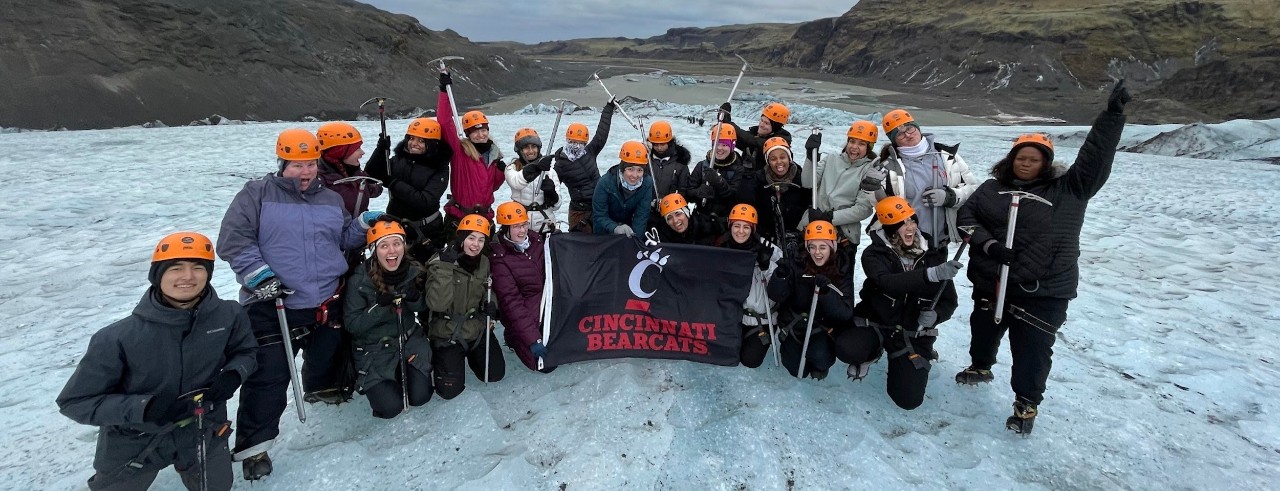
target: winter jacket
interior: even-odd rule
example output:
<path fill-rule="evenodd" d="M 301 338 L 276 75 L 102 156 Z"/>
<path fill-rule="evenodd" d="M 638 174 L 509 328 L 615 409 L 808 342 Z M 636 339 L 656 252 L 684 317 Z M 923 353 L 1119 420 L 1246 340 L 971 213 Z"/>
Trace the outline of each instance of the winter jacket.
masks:
<path fill-rule="evenodd" d="M 872 242 L 864 251 L 861 258 L 861 264 L 866 277 L 859 293 L 860 300 L 855 307 L 855 315 L 885 327 L 897 326 L 907 331 L 919 330 L 918 319 L 920 311 L 926 309 L 940 289 L 943 293 L 934 309 L 938 316 L 936 325 L 950 319 L 958 304 L 954 282 L 929 282 L 926 271 L 929 267 L 936 266 L 948 261 L 947 248 L 928 248 L 929 241 L 924 233 L 919 234 L 926 252 L 914 260 L 911 270 L 905 267 L 900 257 L 888 243 L 880 224 L 876 222 L 868 232 Z"/>
<path fill-rule="evenodd" d="M 646 172 L 638 189 L 625 199 L 620 181 L 621 163 L 611 168 L 598 180 L 592 204 L 593 232 L 598 235 L 613 234 L 616 227 L 623 224 L 629 225 L 635 234 L 642 234 L 652 209 L 651 203 L 654 198 L 654 184 L 651 176 Z"/>
<path fill-rule="evenodd" d="M 751 287 L 743 306 L 744 311 L 741 323 L 747 326 L 753 326 L 766 325 L 770 318 L 768 313 L 775 310 L 774 302 L 768 298 L 768 283 L 773 274 L 782 255 L 781 249 L 763 240 L 756 234 L 752 234 L 747 243 L 750 244 L 750 250 L 754 253 L 759 254 L 762 248 L 769 251 L 770 257 L 765 269 L 761 269 L 758 263 L 754 266 Z M 742 250 L 741 246 L 734 243 L 727 232 L 716 240 L 716 246 Z"/>
<path fill-rule="evenodd" d="M 347 283 L 344 298 L 344 327 L 352 336 L 353 357 L 357 372 L 356 389 L 363 394 L 370 388 L 387 381 L 399 383 L 397 376 L 401 359 L 400 336 L 404 336 L 403 345 L 403 359 L 424 374 L 431 373 L 431 350 L 425 334 L 416 320 L 416 313 L 426 309 L 426 302 L 420 291 L 416 302 L 403 301 L 397 314 L 396 306 L 381 306 L 377 304 L 379 292 L 368 272 L 372 258 L 357 266 Z M 420 271 L 414 264 L 402 263 L 408 269 L 404 278 L 397 284 L 390 287 L 392 291 L 405 293 L 419 289 L 417 282 Z"/>
<path fill-rule="evenodd" d="M 437 254 L 427 265 L 428 278 L 425 296 L 429 313 L 428 337 L 434 345 L 458 343 L 469 349 L 486 332 L 485 319 L 483 308 L 486 303 L 486 284 L 490 275 L 490 258 L 481 255 L 474 273 L 470 273 L 455 262 L 442 262 Z"/>
<path fill-rule="evenodd" d="M 607 143 L 612 117 L 616 107 L 612 104 L 606 104 L 602 111 L 598 125 L 593 137 L 587 145 L 585 154 L 575 160 L 570 160 L 564 153 L 562 148 L 556 151 L 553 169 L 560 180 L 569 190 L 570 202 L 570 210 L 585 211 L 592 209 L 596 185 L 601 176 L 597 161 L 598 155 Z"/>
<path fill-rule="evenodd" d="M 658 241 L 664 243 L 700 245 L 713 245 L 720 236 L 724 234 L 725 230 L 717 221 L 706 215 L 694 213 L 688 217 L 689 224 L 684 233 L 677 232 L 664 220 L 655 225 Z"/>
<path fill-rule="evenodd" d="M 944 221 L 945 239 L 956 243 L 961 239 L 956 227 L 956 221 L 958 210 L 982 183 L 974 177 L 965 161 L 957 154 L 958 146 L 947 146 L 935 142 L 933 134 L 923 134 L 922 137 L 934 151 L 915 158 L 908 158 L 901 156 L 893 145 L 886 145 L 882 151 L 881 161 L 887 172 L 885 190 L 888 195 L 903 196 L 918 212 L 924 205 L 920 197 L 924 189 L 908 189 L 906 175 L 908 165 L 937 166 L 940 170 L 932 174 L 935 180 L 931 187 L 940 187 L 944 185 L 954 193 L 956 200 L 954 204 L 945 208 Z M 932 234 L 930 227 L 921 216 L 920 230 Z M 935 240 L 943 241 L 944 237 L 934 237 Z"/>
<path fill-rule="evenodd" d="M 532 230 L 529 234 L 530 246 L 523 252 L 519 252 L 503 233 L 492 244 L 491 266 L 494 295 L 499 304 L 506 342 L 526 366 L 536 366 L 536 359 L 529 347 L 543 337 L 538 323 L 545 278 L 545 263 L 544 238 Z"/>
<path fill-rule="evenodd" d="M 778 305 L 778 325 L 784 327 L 787 331 L 803 336 L 807 316 L 813 300 L 814 280 L 810 277 L 804 277 L 805 265 L 810 261 L 806 253 L 793 258 L 783 258 L 770 278 L 767 288 L 769 298 Z M 815 325 L 832 329 L 846 326 L 851 322 L 853 315 L 853 261 L 845 260 L 846 255 L 836 254 L 831 258 L 837 261 L 838 277 L 829 279 L 842 294 L 837 293 L 826 287 L 820 293 L 815 316 Z"/>
<path fill-rule="evenodd" d="M 497 144 L 493 144 L 488 154 L 482 154 L 480 159 L 473 159 L 464 152 L 453 117 L 453 112 L 446 92 L 442 91 L 438 95 L 437 120 L 441 126 L 442 139 L 452 152 L 450 179 L 451 200 L 444 208 L 450 216 L 460 219 L 471 213 L 479 213 L 492 221 L 493 215 L 492 206 L 495 199 L 494 194 L 504 182 L 503 155 Z"/>
<path fill-rule="evenodd" d="M 131 315 L 100 330 L 91 337 L 87 351 L 56 400 L 61 413 L 78 423 L 103 427 L 99 442 L 99 460 L 126 461 L 136 456 L 150 437 L 144 437 L 141 446 L 137 445 L 138 433 L 157 433 L 162 425 L 143 422 L 144 410 L 153 399 L 167 405 L 196 390 L 208 388 L 217 375 L 234 370 L 245 381 L 257 367 L 257 343 L 244 310 L 233 301 L 219 299 L 212 286 L 207 286 L 199 304 L 191 310 L 173 308 L 163 301 L 156 286 L 148 289 Z M 216 403 L 206 422 L 227 421 L 224 401 Z"/>
<path fill-rule="evenodd" d="M 342 163 L 334 164 L 321 159 L 319 167 L 319 178 L 324 182 L 325 186 L 342 196 L 345 210 L 350 216 L 356 216 L 368 210 L 371 199 L 381 196 L 384 186 L 365 180 L 351 182 L 337 183 L 337 181 L 348 177 L 359 176 L 372 177 L 357 166 L 349 166 Z M 363 187 L 363 197 L 360 192 Z"/>
<path fill-rule="evenodd" d="M 507 166 L 505 170 L 505 176 L 506 182 L 511 191 L 511 199 L 524 205 L 527 209 L 530 220 L 530 225 L 533 230 L 540 230 L 543 223 L 548 220 L 554 221 L 555 211 L 559 209 L 558 192 L 549 193 L 542 190 L 543 183 L 549 180 L 549 185 L 554 186 L 556 181 L 553 172 L 538 173 L 534 167 L 528 167 L 519 160 Z M 550 160 L 552 157 L 542 157 Z"/>
<path fill-rule="evenodd" d="M 782 217 L 784 231 L 798 230 L 800 224 L 812 202 L 812 192 L 801 185 L 801 171 L 798 165 L 792 163 L 797 175 L 790 181 L 793 185 L 784 185 L 764 187 L 769 182 L 765 172 L 771 172 L 767 168 L 760 171 L 758 178 L 759 182 L 762 187 L 756 194 L 756 200 L 752 205 L 756 208 L 759 220 L 758 233 L 768 239 L 779 243 L 784 239 L 777 236 L 777 221 L 774 209 L 774 202 L 777 198 Z"/>
<path fill-rule="evenodd" d="M 340 195 L 328 189 L 317 179 L 304 191 L 298 191 L 299 179 L 268 174 L 261 179 L 247 182 L 233 200 L 223 218 L 216 247 L 219 257 L 229 263 L 241 285 L 246 285 L 248 280 L 269 267 L 286 288 L 293 289 L 294 293 L 285 297 L 285 306 L 290 309 L 315 308 L 337 291 L 339 280 L 349 269 L 343 251 L 364 247 L 367 225 L 347 215 Z M 240 302 L 245 305 L 252 300 L 252 290 L 245 286 L 240 291 Z"/>
<path fill-rule="evenodd" d="M 370 176 L 381 179 L 389 192 L 389 200 L 386 210 L 388 214 L 405 220 L 418 221 L 437 213 L 449 183 L 450 170 L 449 165 L 453 155 L 452 148 L 438 141 L 429 141 L 426 153 L 420 155 L 410 154 L 406 148 L 407 140 L 402 140 L 395 148 L 390 163 L 390 174 L 387 173 L 387 163 L 383 152 L 375 152 L 365 167 Z"/>
<path fill-rule="evenodd" d="M 874 214 L 875 197 L 874 192 L 863 191 L 860 187 L 862 181 L 873 167 L 870 156 L 850 162 L 846 154 L 841 152 L 821 160 L 815 166 L 810 160 L 802 170 L 801 177 L 803 185 L 809 190 L 813 190 L 815 169 L 818 176 L 817 200 L 813 207 L 825 211 L 833 211 L 832 223 L 855 245 L 859 244 L 862 233 L 862 221 Z M 807 226 L 809 220 L 806 215 L 800 222 L 800 226 Z"/>
<path fill-rule="evenodd" d="M 691 172 L 691 180 L 696 188 L 693 192 L 699 201 L 698 212 L 714 214 L 721 219 L 725 219 L 734 205 L 741 203 L 758 203 L 757 196 L 763 192 L 763 176 L 756 167 L 747 166 L 748 161 L 742 154 L 734 151 L 726 162 L 715 161 L 715 170 L 725 179 L 725 185 L 720 187 L 712 186 L 704 177 L 709 164 L 707 159 L 699 162 Z"/>
<path fill-rule="evenodd" d="M 692 200 L 692 196 L 688 194 L 694 187 L 691 181 L 688 167 L 691 160 L 691 154 L 686 148 L 673 140 L 670 144 L 668 151 L 663 155 L 651 152 L 649 170 L 653 177 L 655 184 L 655 196 L 659 199 L 672 193 L 679 192 L 688 200 Z M 655 200 L 655 209 L 658 204 Z"/>
<path fill-rule="evenodd" d="M 757 136 L 758 125 L 749 127 L 746 131 L 735 125 L 736 135 L 736 147 L 740 149 L 749 166 L 757 169 L 764 168 L 767 163 L 767 157 L 763 151 L 764 145 L 768 139 L 775 137 L 782 137 L 790 146 L 792 142 L 792 136 L 786 128 L 775 127 L 772 133 L 763 137 Z"/>
<path fill-rule="evenodd" d="M 977 227 L 970 239 L 970 261 L 967 275 L 974 285 L 973 297 L 994 300 L 995 283 L 998 279 L 1000 263 L 984 253 L 983 246 L 992 239 L 1004 245 L 1011 197 L 999 192 L 1016 190 L 1032 193 L 1052 203 L 1051 207 L 1030 199 L 1021 199 L 1012 248 L 1019 255 L 1010 268 L 1008 298 L 1042 297 L 1072 299 L 1076 297 L 1079 278 L 1079 239 L 1088 202 L 1107 181 L 1126 118 L 1123 114 L 1103 112 L 1096 119 L 1073 165 L 1068 170 L 1057 164 L 1051 177 L 1027 183 L 1007 183 L 992 179 L 982 184 L 960 211 L 959 225 Z"/>

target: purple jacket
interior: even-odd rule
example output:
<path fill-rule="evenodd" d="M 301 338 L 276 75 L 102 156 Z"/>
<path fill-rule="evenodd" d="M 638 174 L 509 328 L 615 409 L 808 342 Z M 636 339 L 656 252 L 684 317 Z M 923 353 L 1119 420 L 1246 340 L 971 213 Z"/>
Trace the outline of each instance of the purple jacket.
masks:
<path fill-rule="evenodd" d="M 342 196 L 345 210 L 353 217 L 369 209 L 369 205 L 372 198 L 379 197 L 383 191 L 383 186 L 369 181 L 348 182 L 339 184 L 335 182 L 346 177 L 359 176 L 370 177 L 367 173 L 358 167 L 330 163 L 321 159 L 318 177 L 324 182 L 325 186 Z M 364 191 L 363 197 L 359 196 L 362 186 Z"/>
<path fill-rule="evenodd" d="M 543 237 L 535 232 L 529 231 L 530 247 L 524 252 L 519 252 L 503 233 L 499 239 L 493 242 L 491 259 L 493 290 L 500 306 L 505 340 L 525 365 L 536 370 L 536 359 L 529 347 L 541 337 L 538 314 L 544 286 L 545 272 Z"/>
<path fill-rule="evenodd" d="M 319 179 L 314 180 L 307 190 L 300 192 L 298 179 L 268 174 L 263 179 L 247 182 L 233 200 L 223 219 L 217 243 L 218 256 L 229 263 L 241 285 L 245 285 L 248 279 L 269 267 L 286 288 L 294 290 L 285 300 L 286 307 L 292 309 L 315 308 L 336 291 L 341 277 L 348 267 L 343 251 L 364 247 L 366 226 L 357 219 L 353 219 L 344 211 L 342 196 L 324 187 Z M 240 303 L 247 304 L 252 298 L 252 291 L 243 286 L 240 291 Z"/>

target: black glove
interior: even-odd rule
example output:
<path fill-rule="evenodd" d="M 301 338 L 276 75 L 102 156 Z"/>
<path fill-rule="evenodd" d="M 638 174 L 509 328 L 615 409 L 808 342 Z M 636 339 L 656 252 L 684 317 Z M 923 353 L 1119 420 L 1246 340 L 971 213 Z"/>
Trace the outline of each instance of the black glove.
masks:
<path fill-rule="evenodd" d="M 792 276 L 793 272 L 792 267 L 784 261 L 780 261 L 774 271 L 773 276 L 781 280 L 788 280 Z"/>
<path fill-rule="evenodd" d="M 984 246 L 983 249 L 986 254 L 1004 265 L 1010 265 L 1016 261 L 1018 256 L 1018 252 L 1014 250 L 1006 248 L 1003 244 L 991 238 Z"/>
<path fill-rule="evenodd" d="M 1112 113 L 1123 114 L 1125 105 L 1131 101 L 1132 97 L 1124 86 L 1124 78 L 1117 82 L 1108 98 L 1107 106 L 1107 110 Z"/>
<path fill-rule="evenodd" d="M 887 176 L 887 171 L 881 166 L 877 164 L 873 164 L 861 181 L 860 186 L 860 190 L 872 192 L 882 189 L 884 180 Z"/>
<path fill-rule="evenodd" d="M 757 249 L 757 255 L 756 259 L 758 267 L 762 271 L 767 271 L 772 259 L 773 253 L 773 248 L 762 244 Z"/>
<path fill-rule="evenodd" d="M 547 349 L 545 345 L 539 341 L 530 345 L 530 349 L 533 355 L 540 358 L 545 358 L 547 354 Z"/>
<path fill-rule="evenodd" d="M 728 183 L 719 172 L 712 168 L 708 168 L 703 171 L 703 176 L 706 183 L 711 185 L 714 189 L 723 189 L 728 187 Z"/>
<path fill-rule="evenodd" d="M 403 298 L 402 296 L 396 292 L 379 292 L 376 299 L 376 305 L 385 307 L 394 305 L 397 299 Z"/>
<path fill-rule="evenodd" d="M 531 164 L 535 166 L 543 172 L 548 172 L 552 170 L 553 156 L 547 155 L 540 158 Z"/>
<path fill-rule="evenodd" d="M 284 287 L 281 282 L 277 277 L 273 276 L 258 284 L 253 290 L 253 296 L 258 299 L 264 301 L 272 301 L 284 295 Z"/>
<path fill-rule="evenodd" d="M 381 153 L 386 152 L 390 149 L 391 145 L 391 141 L 390 136 L 384 135 L 379 137 L 377 144 L 375 148 L 375 153 Z"/>
<path fill-rule="evenodd" d="M 415 288 L 411 288 L 408 290 L 400 293 L 402 297 L 404 302 L 408 302 L 410 303 L 415 302 L 421 299 L 422 295 L 421 291 Z"/>
<path fill-rule="evenodd" d="M 609 99 L 609 100 L 606 105 L 610 105 L 615 107 L 619 107 L 620 105 L 615 95 Z"/>
<path fill-rule="evenodd" d="M 819 210 L 815 208 L 810 208 L 808 211 L 808 217 L 810 222 L 819 221 L 826 221 L 830 222 L 833 218 L 833 212 L 829 211 L 825 211 Z"/>
<path fill-rule="evenodd" d="M 483 310 L 485 314 L 492 319 L 497 319 L 500 314 L 500 310 L 498 305 L 496 301 L 490 301 L 485 305 Z"/>
<path fill-rule="evenodd" d="M 556 207 L 560 199 L 557 190 L 556 181 L 546 176 L 543 180 L 540 188 L 544 195 L 543 203 L 545 208 L 551 208 Z"/>
<path fill-rule="evenodd" d="M 806 141 L 805 145 L 806 153 L 811 153 L 816 150 L 818 150 L 821 144 L 821 133 L 814 133 L 809 136 Z"/>
<path fill-rule="evenodd" d="M 827 291 L 827 287 L 832 284 L 831 283 L 830 279 L 824 275 L 820 274 L 814 274 L 813 278 L 815 286 L 819 289 L 820 293 L 824 293 Z"/>
<path fill-rule="evenodd" d="M 163 425 L 172 422 L 181 420 L 194 415 L 197 404 L 190 398 L 182 398 L 166 403 L 158 400 L 158 397 L 153 397 L 144 410 L 143 418 L 144 422 Z"/>
<path fill-rule="evenodd" d="M 729 102 L 722 103 L 719 108 L 719 112 L 717 114 L 717 120 L 723 122 L 728 123 L 732 122 L 731 115 L 731 105 Z"/>
<path fill-rule="evenodd" d="M 242 382 L 240 374 L 234 370 L 225 370 L 216 376 L 210 386 L 205 392 L 205 400 L 212 403 L 220 403 L 229 400 Z"/>
<path fill-rule="evenodd" d="M 448 263 L 455 263 L 459 256 L 459 252 L 456 247 L 450 245 L 446 245 L 439 251 L 438 257 L 441 262 Z"/>
<path fill-rule="evenodd" d="M 447 87 L 452 84 L 451 75 L 447 72 L 441 72 L 439 79 L 439 91 L 443 92 L 447 91 Z"/>

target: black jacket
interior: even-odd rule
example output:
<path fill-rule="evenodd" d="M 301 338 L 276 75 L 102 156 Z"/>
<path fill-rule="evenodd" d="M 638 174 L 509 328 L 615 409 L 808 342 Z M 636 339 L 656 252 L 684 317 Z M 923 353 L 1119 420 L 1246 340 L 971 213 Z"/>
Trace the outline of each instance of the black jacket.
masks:
<path fill-rule="evenodd" d="M 568 159 L 562 149 L 555 150 L 553 168 L 561 182 L 568 188 L 570 197 L 570 210 L 591 211 L 592 201 L 596 186 L 601 174 L 597 164 L 597 157 L 607 143 L 608 135 L 615 106 L 607 103 L 603 109 L 595 133 L 586 147 L 586 153 L 576 160 Z"/>
<path fill-rule="evenodd" d="M 691 160 L 691 154 L 686 148 L 673 140 L 665 156 L 650 152 L 650 159 L 649 172 L 654 178 L 656 189 L 655 195 L 658 200 L 674 192 L 678 192 L 688 200 L 693 196 L 689 193 L 693 188 L 688 167 Z"/>
<path fill-rule="evenodd" d="M 796 257 L 780 259 L 767 287 L 769 298 L 778 304 L 778 321 L 780 326 L 786 326 L 798 317 L 807 316 L 813 297 L 814 281 L 809 277 L 804 277 L 805 265 L 809 260 L 807 254 L 802 254 Z M 838 253 L 832 257 L 837 261 L 838 278 L 828 278 L 843 295 L 826 288 L 820 293 L 815 316 L 815 324 L 830 328 L 842 327 L 850 322 L 853 316 L 853 263 Z M 803 319 L 791 327 L 793 332 L 804 332 Z"/>
<path fill-rule="evenodd" d="M 436 141 L 433 146 L 429 140 L 427 152 L 421 155 L 409 154 L 405 147 L 407 140 L 402 140 L 394 149 L 395 154 L 391 159 L 391 172 L 387 174 L 387 166 L 383 152 L 376 151 L 366 165 L 366 173 L 383 181 L 390 194 L 386 212 L 401 219 L 412 220 L 421 220 L 439 211 L 441 201 L 449 184 L 449 165 L 452 155 L 452 151 L 449 146 Z"/>
<path fill-rule="evenodd" d="M 797 165 L 793 163 L 796 168 L 796 175 L 791 181 L 794 186 L 781 185 L 777 188 L 781 190 L 779 204 L 783 222 L 784 233 L 797 230 L 798 225 L 812 202 L 812 190 L 804 188 L 801 183 L 800 173 Z M 758 181 L 762 187 L 756 194 L 756 200 L 753 204 L 757 211 L 759 219 L 758 232 L 767 239 L 778 243 L 782 243 L 782 238 L 777 237 L 777 227 L 773 203 L 778 194 L 774 186 L 765 187 L 768 183 L 766 173 L 770 171 L 766 168 L 760 171 Z"/>
<path fill-rule="evenodd" d="M 1011 197 L 999 192 L 1016 190 L 1032 193 L 1053 203 L 1051 207 L 1030 199 L 1021 199 L 1012 249 L 1018 253 L 1017 260 L 1010 266 L 1008 298 L 1027 297 L 1076 298 L 1079 278 L 1080 235 L 1088 202 L 1107 182 L 1126 117 L 1122 114 L 1103 112 L 1096 119 L 1073 165 L 1068 169 L 1057 168 L 1051 177 L 1026 183 L 1004 182 L 993 179 L 984 182 L 959 211 L 958 226 L 977 226 L 970 240 L 970 261 L 967 274 L 974 287 L 973 297 L 993 300 L 1000 264 L 982 251 L 984 244 L 991 240 L 1004 244 Z"/>
<path fill-rule="evenodd" d="M 903 264 L 899 255 L 888 245 L 877 223 L 869 233 L 872 242 L 863 252 L 861 262 L 866 278 L 859 293 L 860 300 L 855 307 L 855 315 L 884 326 L 901 326 L 904 330 L 913 331 L 918 329 L 918 318 L 920 311 L 928 307 L 934 295 L 942 288 L 943 293 L 935 309 L 938 315 L 938 325 L 951 318 L 958 304 L 954 282 L 933 283 L 928 281 L 926 269 L 947 262 L 947 248 L 930 249 L 914 261 L 912 268 L 908 270 Z M 930 243 L 927 234 L 920 233 L 925 244 Z"/>
<path fill-rule="evenodd" d="M 748 166 L 747 161 L 740 153 L 733 152 L 728 162 L 716 162 L 715 169 L 725 180 L 725 186 L 719 187 L 712 186 L 704 177 L 708 163 L 707 159 L 699 162 L 691 172 L 691 180 L 695 187 L 693 193 L 699 205 L 697 212 L 714 214 L 722 220 L 726 218 L 734 205 L 742 203 L 757 203 L 757 195 L 763 192 L 763 175 L 754 168 Z M 763 213 L 758 208 L 757 213 Z"/>
<path fill-rule="evenodd" d="M 742 150 L 743 155 L 754 168 L 764 168 L 767 162 L 763 149 L 765 143 L 769 138 L 778 137 L 782 137 L 790 146 L 792 142 L 792 137 L 788 130 L 784 128 L 775 128 L 773 132 L 767 136 L 761 137 L 757 136 L 758 126 L 752 126 L 746 130 L 742 129 L 735 124 L 735 128 L 737 137 L 736 142 L 737 148 Z"/>
<path fill-rule="evenodd" d="M 654 225 L 658 233 L 659 242 L 668 243 L 702 245 L 713 245 L 716 241 L 725 231 L 716 220 L 704 215 L 694 213 L 689 218 L 689 225 L 684 233 L 677 232 L 666 223 L 665 218 Z"/>

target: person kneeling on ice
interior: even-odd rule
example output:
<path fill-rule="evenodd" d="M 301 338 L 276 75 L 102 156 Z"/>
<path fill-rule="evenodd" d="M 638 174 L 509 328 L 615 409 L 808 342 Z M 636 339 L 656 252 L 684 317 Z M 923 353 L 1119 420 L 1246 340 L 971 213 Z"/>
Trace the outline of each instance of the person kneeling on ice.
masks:
<path fill-rule="evenodd" d="M 390 144 L 390 136 L 379 140 L 378 149 L 365 168 L 370 175 L 383 180 L 389 195 L 387 213 L 399 218 L 407 228 L 408 254 L 415 260 L 422 262 L 429 260 L 452 235 L 452 231 L 447 229 L 440 204 L 449 184 L 449 163 L 453 155 L 451 148 L 441 141 L 441 125 L 432 118 L 417 118 L 410 122 L 402 141 L 397 144 L 389 163 L 386 159 Z"/>
<path fill-rule="evenodd" d="M 193 232 L 180 232 L 164 237 L 153 252 L 148 279 L 151 285 L 131 315 L 95 333 L 82 360 L 56 400 L 62 414 L 79 423 L 101 427 L 93 466 L 96 472 L 87 482 L 90 489 L 147 489 L 163 469 L 173 464 L 186 489 L 232 489 L 231 456 L 226 439 L 229 429 L 226 402 L 255 369 L 258 347 L 244 312 L 234 301 L 220 300 L 209 282 L 214 268 L 214 246 L 206 236 Z"/>
<path fill-rule="evenodd" d="M 866 377 L 871 366 L 883 353 L 888 352 L 886 392 L 900 408 L 911 410 L 923 403 L 930 368 L 929 358 L 938 332 L 937 325 L 949 319 L 957 307 L 956 291 L 951 280 L 963 265 L 958 261 L 948 260 L 945 248 L 930 248 L 927 235 L 919 231 L 916 213 L 903 198 L 891 195 L 876 205 L 877 219 L 867 230 L 872 242 L 863 253 L 860 263 L 867 277 L 860 291 L 853 324 L 836 330 L 834 334 L 834 350 L 838 359 L 849 364 L 848 376 L 858 381 Z M 932 305 L 934 296 L 941 292 L 937 305 Z"/>
<path fill-rule="evenodd" d="M 428 337 L 433 349 L 433 367 L 436 392 L 444 399 L 453 399 L 465 389 L 465 363 L 480 380 L 488 382 L 500 381 L 505 375 L 505 363 L 502 351 L 491 329 L 491 322 L 499 316 L 497 305 L 488 296 L 490 262 L 485 253 L 485 245 L 491 230 L 489 221 L 480 215 L 468 215 L 461 220 L 454 240 L 444 247 L 428 264 L 428 279 L 426 291 Z"/>
<path fill-rule="evenodd" d="M 631 236 L 644 230 L 654 197 L 654 184 L 646 169 L 648 162 L 648 152 L 645 146 L 638 141 L 628 141 L 623 144 L 619 154 L 620 163 L 610 168 L 602 178 L 598 180 L 592 202 L 593 231 L 597 235 L 605 235 L 614 234 Z"/>
<path fill-rule="evenodd" d="M 722 234 L 724 229 L 715 221 L 708 216 L 692 213 L 686 200 L 678 193 L 671 193 L 661 199 L 659 208 L 664 221 L 655 227 L 656 236 L 652 238 L 657 242 L 668 243 L 702 245 L 712 245 L 718 237 Z"/>
<path fill-rule="evenodd" d="M 394 418 L 410 406 L 417 407 L 429 401 L 433 390 L 431 378 L 431 347 L 415 315 L 427 308 L 422 292 L 423 267 L 407 256 L 404 228 L 396 221 L 378 221 L 367 231 L 367 242 L 371 256 L 359 265 L 348 280 L 345 296 L 345 328 L 352 334 L 353 354 L 357 371 L 356 388 L 367 397 L 374 416 L 385 419 Z"/>
<path fill-rule="evenodd" d="M 514 147 L 517 157 L 505 170 L 505 176 L 513 200 L 523 205 L 529 214 L 530 226 L 541 234 L 556 229 L 555 214 L 559 207 L 559 197 L 556 187 L 556 181 L 548 173 L 552 168 L 553 157 L 541 155 L 542 142 L 537 132 L 531 128 L 522 128 L 516 132 Z"/>
<path fill-rule="evenodd" d="M 834 226 L 830 222 L 816 221 L 808 225 L 804 236 L 806 252 L 799 257 L 785 258 L 779 262 L 768 284 L 769 298 L 777 303 L 779 314 L 778 320 L 782 362 L 791 374 L 801 378 L 808 376 L 818 380 L 823 379 L 836 360 L 832 347 L 831 332 L 848 324 L 853 318 L 852 261 L 844 259 L 846 255 L 836 255 L 836 234 Z M 802 368 L 801 359 L 806 360 Z"/>
<path fill-rule="evenodd" d="M 546 357 L 546 346 L 542 343 L 539 317 L 545 282 L 545 265 L 544 236 L 531 230 L 529 213 L 520 203 L 512 201 L 500 205 L 497 210 L 496 220 L 499 226 L 498 239 L 492 242 L 492 254 L 491 258 L 493 290 L 500 307 L 505 343 L 514 351 L 521 362 L 531 370 L 538 370 L 538 358 Z M 549 373 L 553 368 L 543 370 Z"/>
<path fill-rule="evenodd" d="M 768 299 L 767 284 L 783 254 L 780 249 L 762 238 L 755 231 L 758 221 L 758 214 L 755 208 L 747 204 L 738 204 L 732 209 L 728 218 L 730 230 L 715 241 L 715 246 L 752 252 L 756 255 L 756 267 L 753 271 L 752 282 L 748 295 L 743 305 L 744 310 L 741 325 L 743 332 L 740 359 L 741 364 L 750 368 L 757 368 L 762 364 L 772 342 L 769 323 L 773 320 L 774 303 Z"/>
<path fill-rule="evenodd" d="M 956 375 L 956 383 L 973 384 L 994 380 L 991 371 L 1003 336 L 1008 330 L 1012 364 L 1011 386 L 1015 393 L 1014 412 L 1005 423 L 1010 430 L 1029 435 L 1042 400 L 1052 363 L 1052 348 L 1058 331 L 1066 321 L 1068 302 L 1076 297 L 1079 280 L 1080 235 L 1088 202 L 1107 182 L 1126 118 L 1123 110 L 1131 98 L 1121 79 L 1110 94 L 1106 109 L 1096 118 L 1070 169 L 1054 161 L 1053 143 L 1042 134 L 1024 135 L 1017 139 L 1007 155 L 990 169 L 994 178 L 983 183 L 959 212 L 959 225 L 976 227 L 971 237 L 969 278 L 973 285 L 974 310 L 971 319 L 971 365 Z M 999 303 L 999 282 L 1005 284 L 1003 322 L 997 319 L 995 305 Z M 1028 193 L 1020 197 L 1015 223 L 1009 220 L 1013 192 Z M 1002 282 L 1001 268 L 1007 268 L 1007 282 Z"/>

